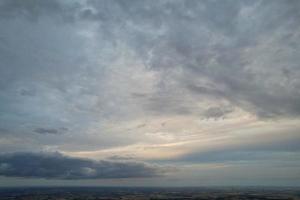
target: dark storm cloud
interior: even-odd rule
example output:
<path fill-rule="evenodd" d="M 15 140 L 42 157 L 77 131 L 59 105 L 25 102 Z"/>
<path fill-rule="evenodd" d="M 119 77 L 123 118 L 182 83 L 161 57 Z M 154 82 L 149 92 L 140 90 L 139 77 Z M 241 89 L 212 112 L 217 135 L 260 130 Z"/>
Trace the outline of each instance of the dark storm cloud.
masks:
<path fill-rule="evenodd" d="M 10 177 L 35 178 L 58 179 L 91 179 L 124 178 L 153 177 L 161 175 L 162 171 L 158 168 L 141 163 L 131 162 L 95 161 L 81 158 L 67 157 L 58 153 L 19 153 L 12 154 L 0 154 L 0 175 Z"/>

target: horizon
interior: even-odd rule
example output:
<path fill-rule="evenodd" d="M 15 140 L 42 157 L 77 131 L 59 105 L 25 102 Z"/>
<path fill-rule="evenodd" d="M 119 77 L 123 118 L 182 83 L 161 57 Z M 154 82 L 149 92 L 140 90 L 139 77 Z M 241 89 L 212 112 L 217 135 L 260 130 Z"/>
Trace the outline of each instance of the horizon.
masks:
<path fill-rule="evenodd" d="M 228 0 L 221 1 L 211 0 L 139 0 L 135 1 L 117 0 L 0 0 L 0 187 L 40 186 L 101 187 L 292 187 L 300 187 L 300 1 Z"/>
<path fill-rule="evenodd" d="M 129 189 L 133 188 L 148 189 L 186 189 L 237 189 L 266 189 L 281 189 L 279 190 L 286 189 L 299 190 L 300 186 L 267 186 L 259 185 L 261 186 L 253 185 L 244 186 L 238 185 L 234 185 L 220 186 L 222 185 L 216 186 L 218 185 L 212 186 L 111 186 L 105 185 L 101 186 L 93 185 L 79 185 L 75 186 L 69 185 L 42 185 L 26 186 L 28 185 L 19 186 L 13 185 L 15 186 L 0 186 L 0 189 L 22 189 L 29 188 L 27 189 L 33 188 L 31 189 L 46 188 L 55 188 L 59 189 L 68 188 L 96 188 L 117 188 L 115 189 L 120 188 Z"/>
<path fill-rule="evenodd" d="M 197 199 L 201 200 L 214 199 L 222 199 L 226 200 L 235 199 L 279 199 L 284 200 L 299 199 L 299 188 L 268 188 L 246 187 L 248 188 L 240 187 L 221 188 L 195 187 L 192 188 L 188 187 L 161 187 L 157 188 L 153 187 L 94 187 L 47 187 L 27 188 L 21 187 L 23 188 L 0 188 L 0 199 L 18 199 L 22 200 L 27 199 L 37 199 L 41 200 L 48 199 L 93 199 L 112 199 L 116 200 L 123 199 L 150 199 L 148 200 L 155 199 Z"/>

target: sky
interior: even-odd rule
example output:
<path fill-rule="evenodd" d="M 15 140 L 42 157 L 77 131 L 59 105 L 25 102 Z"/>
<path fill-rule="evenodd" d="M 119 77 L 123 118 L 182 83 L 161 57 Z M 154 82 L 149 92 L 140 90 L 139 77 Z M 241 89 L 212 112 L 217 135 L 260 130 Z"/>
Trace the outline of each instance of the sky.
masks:
<path fill-rule="evenodd" d="M 85 186 L 89 185 L 108 186 L 205 186 L 224 185 L 300 186 L 300 0 L 253 1 L 243 0 L 129 0 L 1 0 L 0 5 L 0 186 L 44 185 L 48 186 L 69 185 Z"/>

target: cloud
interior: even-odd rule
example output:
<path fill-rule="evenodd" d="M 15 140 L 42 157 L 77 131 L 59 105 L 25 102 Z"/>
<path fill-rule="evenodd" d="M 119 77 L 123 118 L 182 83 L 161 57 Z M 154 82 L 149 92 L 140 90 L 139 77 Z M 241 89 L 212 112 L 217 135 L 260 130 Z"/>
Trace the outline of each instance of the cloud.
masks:
<path fill-rule="evenodd" d="M 67 152 L 104 150 L 137 145 L 157 145 L 170 142 L 188 142 L 205 138 L 208 140 L 226 128 L 226 132 L 221 137 L 235 138 L 234 132 L 244 133 L 248 120 L 257 120 L 258 125 L 267 118 L 276 119 L 275 128 L 280 128 L 287 119 L 300 117 L 300 73 L 298 52 L 300 47 L 299 12 L 299 1 L 237 1 L 226 0 L 221 2 L 215 1 L 114 1 L 37 1 L 5 0 L 0 3 L 0 93 L 0 128 L 7 130 L 0 133 L 1 150 L 5 152 L 14 149 L 20 151 L 42 150 L 44 148 L 53 148 Z M 69 134 L 48 138 L 42 134 L 54 134 L 63 132 L 56 127 L 68 127 Z M 171 124 L 172 119 L 180 118 Z M 223 120 L 202 120 L 207 119 L 225 119 Z M 150 150 L 142 150 L 146 154 Z"/>
<path fill-rule="evenodd" d="M 199 163 L 212 163 L 243 162 L 251 162 L 270 161 L 284 162 L 293 164 L 294 163 L 298 163 L 297 161 L 300 155 L 299 153 L 299 149 L 295 151 L 295 150 L 291 151 L 269 150 L 253 150 L 233 149 L 224 149 L 217 151 L 213 151 L 201 153 L 197 153 L 189 154 L 185 155 L 180 158 L 172 160 L 174 162 L 178 161 L 182 162 Z M 298 147 L 293 147 L 296 148 Z"/>
<path fill-rule="evenodd" d="M 209 108 L 204 112 L 204 116 L 207 118 L 215 118 L 213 119 L 223 118 L 228 114 L 234 111 L 233 110 L 231 107 L 211 107 Z"/>
<path fill-rule="evenodd" d="M 135 1 L 127 2 L 117 1 L 109 2 L 87 1 L 87 7 L 83 19 L 87 22 L 93 22 L 101 24 L 99 31 L 99 41 L 103 36 L 113 43 L 119 41 L 125 45 L 142 59 L 149 69 L 161 73 L 161 77 L 158 81 L 156 91 L 146 97 L 141 98 L 145 109 L 155 113 L 166 114 L 188 114 L 195 113 L 196 107 L 189 105 L 189 100 L 183 99 L 181 95 L 190 96 L 195 102 L 203 96 L 228 101 L 235 106 L 240 107 L 263 118 L 294 117 L 300 115 L 298 87 L 300 83 L 296 80 L 299 74 L 298 58 L 296 54 L 299 45 L 298 41 L 299 37 L 298 22 L 299 13 L 294 9 L 300 6 L 297 1 L 267 3 L 260 1 L 232 1 L 228 0 L 221 3 L 214 1 L 163 1 L 155 2 L 147 1 L 142 3 Z M 283 76 L 288 71 L 293 71 L 295 76 L 287 78 Z M 200 80 L 204 80 L 213 83 L 214 87 L 208 87 Z"/>
<path fill-rule="evenodd" d="M 15 0 L 5 0 L 0 2 L 0 17 L 9 18 L 13 18 L 24 17 L 30 20 L 34 21 L 38 20 L 41 16 L 50 16 L 54 17 L 56 16 L 61 18 L 67 21 L 69 21 L 72 19 L 76 9 L 76 3 L 72 4 L 66 4 L 66 3 L 54 0 L 53 1 L 49 0 L 42 1 L 32 0 L 27 1 Z"/>
<path fill-rule="evenodd" d="M 29 90 L 23 89 L 20 91 L 20 95 L 25 96 L 31 96 L 32 97 L 36 95 L 35 91 L 33 90 Z"/>
<path fill-rule="evenodd" d="M 300 138 L 298 134 L 299 127 L 290 128 L 294 125 L 290 125 L 285 128 L 269 131 L 257 130 L 262 132 L 257 134 L 255 130 L 249 127 L 246 133 L 234 136 L 232 135 L 228 138 L 223 138 L 221 142 L 217 139 L 209 142 L 201 142 L 201 139 L 198 143 L 194 144 L 195 148 L 193 151 L 180 155 L 172 160 L 171 158 L 169 161 L 177 162 L 204 163 L 215 163 L 238 162 L 253 162 L 265 160 L 289 163 L 297 162 L 300 155 Z M 229 131 L 233 131 L 231 128 Z"/>
<path fill-rule="evenodd" d="M 69 157 L 63 155 L 59 153 L 15 153 L 11 154 L 0 154 L 0 175 L 8 177 L 36 178 L 55 179 L 64 179 L 68 180 L 75 179 L 110 179 L 127 178 L 154 177 L 162 175 L 163 171 L 159 168 L 142 163 L 132 162 L 127 162 L 97 161 L 79 158 Z"/>
<path fill-rule="evenodd" d="M 34 129 L 34 132 L 41 134 L 55 134 L 53 135 L 57 134 L 61 134 L 69 129 L 66 129 L 68 128 L 63 127 L 59 129 L 49 128 L 38 128 Z"/>

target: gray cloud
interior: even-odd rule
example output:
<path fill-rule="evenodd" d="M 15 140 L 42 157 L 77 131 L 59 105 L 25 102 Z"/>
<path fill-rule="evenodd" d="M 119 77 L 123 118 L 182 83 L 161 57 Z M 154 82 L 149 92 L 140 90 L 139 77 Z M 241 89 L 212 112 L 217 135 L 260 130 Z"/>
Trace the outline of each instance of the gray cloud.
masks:
<path fill-rule="evenodd" d="M 68 128 L 63 127 L 59 129 L 49 128 L 38 128 L 34 129 L 34 132 L 41 134 L 61 134 L 69 129 L 66 129 Z"/>
<path fill-rule="evenodd" d="M 71 4 L 67 4 L 61 1 L 51 0 L 40 1 L 36 0 L 23 1 L 19 0 L 5 0 L 0 2 L 0 17 L 9 18 L 13 18 L 24 17 L 31 20 L 32 21 L 36 21 L 42 16 L 46 16 L 59 17 L 66 21 L 70 21 L 74 18 L 74 14 L 79 5 L 79 4 L 75 3 Z"/>
<path fill-rule="evenodd" d="M 96 161 L 81 158 L 67 157 L 58 153 L 16 153 L 12 154 L 0 154 L 0 175 L 10 177 L 35 178 L 58 179 L 96 179 L 119 178 L 153 177 L 161 175 L 162 170 L 156 167 L 150 166 L 143 163 L 129 162 Z"/>
<path fill-rule="evenodd" d="M 196 152 L 189 153 L 174 159 L 173 162 L 186 162 L 199 163 L 197 162 L 206 163 L 213 163 L 232 162 L 251 161 L 274 160 L 288 163 L 289 162 L 294 162 L 299 164 L 298 159 L 300 155 L 300 143 L 299 136 L 295 135 L 295 136 L 290 138 L 290 137 L 283 138 L 277 141 L 270 141 L 274 138 L 270 138 L 265 141 L 252 141 L 257 138 L 246 138 L 242 141 L 236 144 L 232 144 L 214 148 L 210 150 L 205 150 L 202 152 Z M 290 130 L 286 133 L 280 133 L 283 134 L 289 134 L 293 132 L 296 133 L 297 129 L 293 130 Z"/>
<path fill-rule="evenodd" d="M 233 112 L 233 108 L 229 107 L 225 107 L 225 106 L 223 107 L 211 107 L 207 109 L 204 113 L 204 117 L 209 118 L 215 118 L 213 119 L 223 118 L 228 114 L 232 112 Z"/>
<path fill-rule="evenodd" d="M 273 123 L 280 128 L 282 121 L 300 117 L 300 69 L 299 65 L 300 35 L 300 5 L 298 0 L 277 1 L 245 0 L 236 1 L 228 0 L 221 1 L 207 0 L 170 1 L 166 0 L 154 1 L 91 0 L 83 1 L 27 0 L 2 0 L 0 4 L 0 127 L 0 149 L 4 152 L 56 149 L 71 152 L 108 149 L 139 144 L 148 144 L 159 139 L 145 135 L 152 131 L 152 121 L 156 116 L 171 118 L 178 115 L 199 118 L 222 118 L 230 114 L 237 118 L 244 113 L 255 115 L 262 119 L 269 118 L 277 118 L 279 123 Z M 79 164 L 73 164 L 73 158 L 30 154 L 17 154 L 1 158 L 14 164 L 14 159 L 37 158 L 34 164 L 39 167 L 43 159 L 64 160 L 68 166 L 60 166 L 61 174 L 51 165 L 45 169 L 42 165 L 35 175 L 27 164 L 20 172 L 30 176 L 51 178 L 53 170 L 54 178 L 74 178 L 88 172 L 98 171 L 95 176 L 106 177 L 99 172 L 104 162 L 85 161 L 75 159 Z M 182 161 L 208 161 L 241 160 L 249 154 L 254 158 L 264 151 L 276 151 L 280 148 L 298 148 L 300 144 L 280 142 L 277 146 L 267 149 L 268 145 L 258 151 L 251 149 L 226 149 L 211 153 L 187 155 Z M 163 138 L 158 142 L 171 142 L 176 135 L 169 125 L 168 120 L 163 119 L 162 123 L 154 131 L 164 131 L 168 137 Z M 65 131 L 56 127 L 68 127 L 69 134 L 63 134 L 58 137 L 46 137 L 42 134 L 57 134 Z M 189 124 L 183 124 L 179 131 L 188 140 Z M 245 132 L 242 122 L 233 132 Z M 8 164 L 1 164 L 1 171 L 10 169 Z M 206 130 L 205 123 L 199 122 L 202 129 Z M 212 127 L 207 135 L 212 135 L 215 131 Z M 216 132 L 220 131 L 223 121 L 217 128 Z M 227 131 L 228 137 L 235 136 Z M 70 177 L 67 170 L 71 166 Z M 94 166 L 92 170 L 88 169 L 90 165 Z M 11 173 L 18 174 L 17 169 Z M 88 167 L 83 169 L 77 165 Z M 198 136 L 195 132 L 195 141 Z"/>
<path fill-rule="evenodd" d="M 21 88 L 20 95 L 25 96 L 35 96 L 36 94 L 34 90 L 30 90 L 22 89 Z"/>
<path fill-rule="evenodd" d="M 163 77 L 158 84 L 157 92 L 144 99 L 148 102 L 145 108 L 155 112 L 175 114 L 189 114 L 195 107 L 187 106 L 188 102 L 179 97 L 177 91 L 188 90 L 186 95 L 195 95 L 194 98 L 199 98 L 199 94 L 230 101 L 234 105 L 240 107 L 261 117 L 294 117 L 300 114 L 299 103 L 300 96 L 299 92 L 299 59 L 296 53 L 299 49 L 299 22 L 299 13 L 296 9 L 300 7 L 298 0 L 285 2 L 275 1 L 271 3 L 260 1 L 232 1 L 228 0 L 221 3 L 217 1 L 175 1 L 171 3 L 167 1 L 151 2 L 131 2 L 115 1 L 111 2 L 101 1 L 88 1 L 88 5 L 92 8 L 87 14 L 86 20 L 96 21 L 101 24 L 101 31 L 106 33 L 111 41 L 120 40 L 125 43 L 139 55 L 151 70 L 159 71 Z M 215 87 L 209 88 L 198 83 L 203 78 L 214 83 Z M 283 75 L 291 69 L 294 73 L 293 77 Z M 178 84 L 173 88 L 168 88 L 175 80 Z"/>
<path fill-rule="evenodd" d="M 195 163 L 218 163 L 239 162 L 258 162 L 267 161 L 272 162 L 277 161 L 284 162 L 288 163 L 292 165 L 296 163 L 299 165 L 300 164 L 297 160 L 299 159 L 299 153 L 292 152 L 280 152 L 260 151 L 259 153 L 256 151 L 222 151 L 218 152 L 210 152 L 196 155 L 196 154 L 192 155 L 188 155 L 180 160 L 182 163 L 182 161 Z"/>
<path fill-rule="evenodd" d="M 101 44 L 93 53 L 100 49 L 102 45 L 113 51 L 118 41 L 134 52 L 148 66 L 148 70 L 152 70 L 161 72 L 161 78 L 157 84 L 154 92 L 140 99 L 144 109 L 164 114 L 189 114 L 196 109 L 180 96 L 179 91 L 186 95 L 192 96 L 196 101 L 204 95 L 229 101 L 235 106 L 241 107 L 262 117 L 291 117 L 298 116 L 300 112 L 298 101 L 300 97 L 299 90 L 299 61 L 296 53 L 299 47 L 298 12 L 299 2 L 293 0 L 286 2 L 275 1 L 271 3 L 260 1 L 232 1 L 228 0 L 221 3 L 214 1 L 161 1 L 156 2 L 148 1 L 143 2 L 135 1 L 126 2 L 122 1 L 95 1 L 91 0 L 81 4 L 77 3 L 50 1 L 5 1 L 0 5 L 5 10 L 12 10 L 15 17 L 19 17 L 25 12 L 40 16 L 49 15 L 53 13 L 67 13 L 74 18 L 73 22 L 96 23 L 97 27 L 95 35 L 96 42 Z M 86 74 L 70 54 L 68 48 L 59 53 L 64 57 L 72 58 L 65 60 L 56 55 L 43 55 L 46 63 L 32 63 L 35 57 L 30 56 L 21 62 L 26 64 L 26 68 L 34 64 L 38 66 L 48 65 L 43 70 L 31 69 L 42 77 L 49 76 L 43 82 L 49 81 L 51 86 L 58 88 L 63 92 L 67 91 L 70 86 L 66 79 L 72 82 L 78 77 L 89 76 L 93 81 L 95 69 L 90 58 L 83 56 L 84 64 L 91 73 Z M 98 98 L 98 102 L 106 102 L 102 98 L 107 94 L 99 94 L 93 89 L 93 85 L 85 85 L 82 81 L 81 86 L 84 93 Z M 214 87 L 207 87 L 198 81 L 204 78 L 210 82 L 214 83 Z M 65 41 L 53 41 L 67 44 L 63 46 L 82 39 L 75 37 Z M 55 79 L 48 75 L 66 74 L 71 70 L 75 72 L 70 74 L 65 78 L 59 76 Z M 113 114 L 111 107 L 104 105 L 101 112 Z M 6 62 L 8 55 L 2 59 L 5 65 L 17 65 L 10 61 Z M 44 49 L 49 46 L 47 42 L 38 48 Z M 261 51 L 266 52 L 264 56 L 254 54 Z M 72 49 L 80 49 L 81 42 Z M 293 71 L 292 76 L 286 76 L 287 72 Z M 54 37 L 50 36 L 46 40 L 52 41 Z M 178 82 L 175 87 L 170 87 L 174 82 Z M 103 65 L 110 65 L 101 60 Z M 132 93 L 139 94 L 140 90 Z M 53 48 L 48 50 L 53 53 Z"/>

